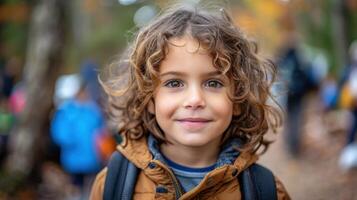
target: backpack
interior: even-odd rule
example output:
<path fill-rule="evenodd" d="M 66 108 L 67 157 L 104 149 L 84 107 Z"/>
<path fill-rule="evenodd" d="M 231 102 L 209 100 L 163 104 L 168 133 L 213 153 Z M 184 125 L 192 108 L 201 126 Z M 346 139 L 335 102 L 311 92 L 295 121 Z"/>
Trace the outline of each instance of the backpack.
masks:
<path fill-rule="evenodd" d="M 135 185 L 137 176 L 139 172 L 139 169 L 119 152 L 115 151 L 111 157 L 108 165 L 108 169 L 104 187 L 103 200 L 131 200 Z M 241 190 L 242 196 L 244 200 L 272 200 L 277 199 L 277 194 L 276 189 L 275 178 L 270 170 L 258 164 L 253 164 L 242 172 L 238 177 L 239 181 L 241 185 Z"/>

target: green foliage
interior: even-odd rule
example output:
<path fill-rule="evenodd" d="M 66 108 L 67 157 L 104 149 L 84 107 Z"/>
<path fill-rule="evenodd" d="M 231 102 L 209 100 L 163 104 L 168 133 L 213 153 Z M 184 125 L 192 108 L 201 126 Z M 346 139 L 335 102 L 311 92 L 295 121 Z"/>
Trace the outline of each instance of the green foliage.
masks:
<path fill-rule="evenodd" d="M 134 15 L 136 10 L 138 9 L 140 5 L 134 5 L 130 6 L 116 6 L 110 9 L 112 20 L 105 23 L 96 25 L 96 30 L 88 37 L 86 41 L 86 45 L 85 49 L 89 55 L 99 54 L 100 57 L 104 56 L 107 60 L 109 55 L 113 55 L 118 49 L 122 49 L 126 47 L 128 42 L 131 40 L 131 35 L 130 30 L 133 30 L 135 27 L 133 20 Z"/>
<path fill-rule="evenodd" d="M 79 48 L 74 45 L 69 46 L 67 53 L 67 58 L 69 58 L 68 65 L 73 66 L 78 66 L 82 59 L 89 58 L 87 57 L 93 58 L 100 63 L 106 63 L 111 58 L 116 55 L 120 51 L 126 47 L 128 42 L 131 40 L 132 33 L 129 31 L 134 29 L 135 27 L 133 20 L 134 15 L 137 9 L 144 5 L 142 4 L 135 4 L 128 6 L 121 6 L 120 4 L 116 4 L 110 7 L 104 8 L 106 16 L 104 17 L 106 20 L 101 19 L 97 19 L 97 16 L 90 16 L 90 20 L 92 27 L 90 31 L 86 36 L 83 41 L 83 46 Z"/>
<path fill-rule="evenodd" d="M 28 26 L 27 22 L 2 21 L 0 25 L 0 42 L 6 49 L 6 53 L 10 56 L 14 55 L 18 56 L 23 57 L 25 53 L 25 49 L 27 38 L 27 32 Z M 0 5 L 8 6 L 28 4 L 30 0 L 3 0 Z M 0 56 L 4 56 L 5 55 L 0 55 Z"/>
<path fill-rule="evenodd" d="M 27 37 L 27 24 L 25 23 L 17 23 L 9 22 L 4 24 L 3 24 L 1 29 L 0 32 L 0 37 L 4 44 L 7 48 L 7 51 L 11 54 L 20 55 L 24 55 Z"/>
<path fill-rule="evenodd" d="M 308 9 L 297 10 L 297 17 L 299 24 L 299 29 L 303 35 L 303 39 L 305 43 L 316 48 L 324 50 L 323 51 L 326 55 L 331 67 L 330 72 L 337 76 L 343 67 L 343 63 L 349 62 L 338 56 L 342 53 L 336 51 L 340 50 L 335 46 L 337 42 L 345 42 L 347 47 L 352 41 L 357 39 L 357 13 L 350 9 L 346 9 L 342 11 L 342 20 L 345 24 L 344 23 L 345 31 L 345 38 L 338 38 L 334 35 L 334 31 L 341 27 L 335 27 L 336 23 L 333 21 L 339 8 L 336 8 L 336 2 L 329 0 L 325 1 L 315 1 L 311 2 L 306 0 Z"/>
<path fill-rule="evenodd" d="M 4 4 L 15 4 L 28 2 L 25 0 L 3 0 Z"/>
<path fill-rule="evenodd" d="M 357 12 L 352 10 L 348 10 L 347 12 L 344 12 L 346 20 L 346 27 L 350 27 L 347 29 L 347 33 L 348 39 L 347 37 L 348 43 L 349 44 L 350 44 L 355 40 L 357 40 Z"/>
<path fill-rule="evenodd" d="M 329 63 L 332 63 L 332 66 L 336 66 L 334 54 L 333 49 L 333 44 L 331 32 L 331 28 L 332 24 L 331 19 L 331 9 L 329 5 L 331 3 L 326 3 L 327 1 L 322 5 L 321 2 L 317 1 L 311 4 L 311 6 L 318 10 L 305 10 L 298 13 L 299 26 L 304 38 L 304 40 L 307 44 L 316 48 L 324 49 L 328 55 Z M 316 12 L 322 13 L 321 15 L 317 16 Z"/>

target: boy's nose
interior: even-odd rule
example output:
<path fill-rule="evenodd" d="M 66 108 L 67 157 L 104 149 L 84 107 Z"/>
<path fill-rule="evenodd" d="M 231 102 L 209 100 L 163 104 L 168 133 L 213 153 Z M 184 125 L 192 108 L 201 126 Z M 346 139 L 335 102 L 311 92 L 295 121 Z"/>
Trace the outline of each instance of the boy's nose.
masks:
<path fill-rule="evenodd" d="M 204 98 L 204 93 L 201 88 L 197 87 L 192 87 L 191 89 L 190 87 L 185 98 L 184 103 L 184 107 L 189 109 L 193 109 L 204 108 L 206 105 L 205 96 Z"/>

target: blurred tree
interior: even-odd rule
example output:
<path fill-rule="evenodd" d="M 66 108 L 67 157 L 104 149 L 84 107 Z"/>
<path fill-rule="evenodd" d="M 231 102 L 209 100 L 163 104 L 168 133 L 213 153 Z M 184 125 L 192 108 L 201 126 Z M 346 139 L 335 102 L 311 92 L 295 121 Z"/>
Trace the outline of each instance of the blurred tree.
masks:
<path fill-rule="evenodd" d="M 68 1 L 56 0 L 40 0 L 34 7 L 30 24 L 26 57 L 24 69 L 23 78 L 26 94 L 26 106 L 24 111 L 19 117 L 17 126 L 10 136 L 10 153 L 8 157 L 6 166 L 7 170 L 11 174 L 19 174 L 25 178 L 33 171 L 45 152 L 43 148 L 44 137 L 46 138 L 48 127 L 49 114 L 52 107 L 52 100 L 54 84 L 63 62 L 63 49 L 65 41 L 65 11 L 68 6 Z"/>

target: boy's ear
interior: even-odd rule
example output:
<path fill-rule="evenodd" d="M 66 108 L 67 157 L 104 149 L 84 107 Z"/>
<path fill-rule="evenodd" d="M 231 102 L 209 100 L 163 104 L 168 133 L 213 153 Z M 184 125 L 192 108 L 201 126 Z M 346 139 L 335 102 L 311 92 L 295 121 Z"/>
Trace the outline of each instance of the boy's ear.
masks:
<path fill-rule="evenodd" d="M 154 101 L 151 99 L 148 104 L 148 109 L 149 113 L 154 115 L 155 113 L 155 108 Z"/>
<path fill-rule="evenodd" d="M 241 113 L 241 106 L 239 105 L 234 105 L 233 110 L 233 115 L 236 116 L 240 115 Z"/>

